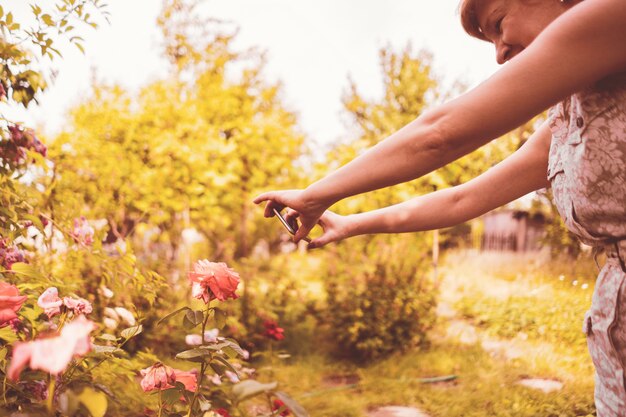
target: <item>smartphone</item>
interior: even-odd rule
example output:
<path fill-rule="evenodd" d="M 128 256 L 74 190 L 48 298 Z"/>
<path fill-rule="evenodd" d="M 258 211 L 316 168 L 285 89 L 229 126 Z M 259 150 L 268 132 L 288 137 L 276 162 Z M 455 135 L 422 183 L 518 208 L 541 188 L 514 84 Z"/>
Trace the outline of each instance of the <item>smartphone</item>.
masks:
<path fill-rule="evenodd" d="M 279 211 L 274 208 L 273 207 L 273 211 L 276 216 L 280 221 L 285 228 L 292 236 L 295 235 L 297 229 L 294 229 L 285 219 L 281 214 Z M 309 243 L 311 242 L 311 240 L 308 236 L 303 238 L 303 240 Z"/>

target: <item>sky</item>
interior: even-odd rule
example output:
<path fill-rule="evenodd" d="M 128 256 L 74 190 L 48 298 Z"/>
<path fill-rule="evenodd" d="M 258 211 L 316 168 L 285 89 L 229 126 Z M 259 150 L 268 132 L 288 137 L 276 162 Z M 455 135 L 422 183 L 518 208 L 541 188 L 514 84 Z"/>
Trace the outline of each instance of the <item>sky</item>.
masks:
<path fill-rule="evenodd" d="M 348 86 L 348 75 L 354 80 L 364 96 L 374 98 L 382 94 L 382 81 L 378 52 L 389 44 L 398 51 L 410 42 L 414 51 L 424 48 L 433 54 L 435 71 L 447 86 L 458 80 L 471 86 L 479 83 L 497 70 L 493 47 L 487 43 L 471 38 L 462 31 L 457 10 L 459 0 L 205 0 L 201 9 L 214 17 L 230 21 L 241 29 L 235 45 L 242 48 L 256 46 L 267 52 L 268 63 L 265 74 L 269 81 L 280 80 L 284 86 L 283 95 L 286 106 L 297 113 L 300 126 L 310 140 L 322 144 L 329 143 L 346 135 L 345 114 L 342 118 L 341 96 Z M 13 109 L 6 114 L 51 136 L 62 128 L 68 110 L 89 94 L 92 77 L 134 90 L 165 74 L 167 63 L 160 57 L 159 34 L 156 20 L 162 5 L 161 0 L 108 0 L 111 24 L 105 24 L 96 30 L 83 30 L 86 54 L 81 54 L 74 46 L 63 49 L 63 59 L 53 62 L 58 74 L 53 85 L 39 98 L 39 105 L 25 111 Z M 10 0 L 3 8 L 13 10 L 17 16 L 28 14 L 30 1 Z M 37 4 L 50 4 L 51 0 L 43 0 Z"/>

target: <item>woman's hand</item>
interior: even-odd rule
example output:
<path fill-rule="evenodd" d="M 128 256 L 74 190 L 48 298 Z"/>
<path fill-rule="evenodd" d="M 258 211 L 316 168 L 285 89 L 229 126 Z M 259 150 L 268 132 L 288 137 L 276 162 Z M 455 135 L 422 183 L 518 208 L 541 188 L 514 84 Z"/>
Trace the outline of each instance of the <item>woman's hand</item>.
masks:
<path fill-rule="evenodd" d="M 293 224 L 295 218 L 299 218 L 300 222 L 293 240 L 297 242 L 307 236 L 312 228 L 318 223 L 322 215 L 328 207 L 323 204 L 308 198 L 305 190 L 284 190 L 280 191 L 272 191 L 264 193 L 256 197 L 253 201 L 256 205 L 266 201 L 264 217 L 274 217 L 273 209 L 280 211 L 286 207 L 290 208 L 285 217 L 288 222 Z"/>
<path fill-rule="evenodd" d="M 350 223 L 351 225 L 350 216 L 342 216 L 327 210 L 320 218 L 317 224 L 321 226 L 323 230 L 323 234 L 309 242 L 308 249 L 320 248 L 330 243 L 339 241 L 344 239 L 350 237 Z M 287 221 L 291 222 L 298 218 L 299 218 L 299 213 L 294 210 L 289 210 L 286 217 Z"/>

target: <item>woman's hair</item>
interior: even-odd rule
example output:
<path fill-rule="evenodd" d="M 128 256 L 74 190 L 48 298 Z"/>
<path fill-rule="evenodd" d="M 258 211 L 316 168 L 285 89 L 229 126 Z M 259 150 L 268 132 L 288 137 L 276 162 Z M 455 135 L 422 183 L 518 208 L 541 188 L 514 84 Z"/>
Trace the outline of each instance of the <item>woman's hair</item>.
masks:
<path fill-rule="evenodd" d="M 461 0 L 459 7 L 459 13 L 461 18 L 461 22 L 464 29 L 470 36 L 486 41 L 489 41 L 485 36 L 481 28 L 480 27 L 476 13 L 476 6 L 480 0 Z"/>

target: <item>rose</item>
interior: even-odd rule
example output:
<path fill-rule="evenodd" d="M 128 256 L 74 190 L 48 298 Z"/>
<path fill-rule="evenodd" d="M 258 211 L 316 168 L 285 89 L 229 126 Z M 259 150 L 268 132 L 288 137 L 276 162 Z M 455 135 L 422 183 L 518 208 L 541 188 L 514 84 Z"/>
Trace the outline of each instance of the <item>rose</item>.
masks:
<path fill-rule="evenodd" d="M 195 392 L 197 388 L 197 371 L 184 371 L 173 368 L 176 382 L 181 382 L 184 386 L 186 390 L 191 392 Z M 169 386 L 166 388 L 173 388 L 173 386 Z"/>
<path fill-rule="evenodd" d="M 265 329 L 264 335 L 269 338 L 274 340 L 279 341 L 284 339 L 284 329 L 278 326 L 276 322 L 272 320 L 266 320 L 263 325 L 264 325 Z"/>
<path fill-rule="evenodd" d="M 143 377 L 140 384 L 144 392 L 148 392 L 157 389 L 166 389 L 172 387 L 176 380 L 176 376 L 174 369 L 159 362 L 158 362 L 153 365 L 140 371 L 140 373 Z"/>
<path fill-rule="evenodd" d="M 28 296 L 20 296 L 19 291 L 16 286 L 0 281 L 0 327 L 4 327 L 17 317 L 17 312 L 26 300 Z"/>
<path fill-rule="evenodd" d="M 64 297 L 63 300 L 63 304 L 70 310 L 74 312 L 74 314 L 90 314 L 93 310 L 92 306 L 90 302 L 82 298 L 78 298 Z"/>
<path fill-rule="evenodd" d="M 224 263 L 209 262 L 208 260 L 200 260 L 194 264 L 194 271 L 187 273 L 192 285 L 192 296 L 207 303 L 214 299 L 224 301 L 230 298 L 235 299 L 239 297 L 235 292 L 240 280 L 238 273 L 231 269 Z"/>
<path fill-rule="evenodd" d="M 58 336 L 45 339 L 40 339 L 29 342 L 15 343 L 12 359 L 7 372 L 8 379 L 17 380 L 22 370 L 28 365 L 33 369 L 41 369 L 55 376 L 62 373 L 73 358 L 87 354 L 91 349 L 90 333 L 95 329 L 94 323 L 81 315 L 71 322 L 65 325 Z"/>
<path fill-rule="evenodd" d="M 58 289 L 55 287 L 50 287 L 43 292 L 38 299 L 37 305 L 43 309 L 46 315 L 50 318 L 60 313 L 61 307 L 63 305 L 63 301 L 59 298 L 58 293 Z"/>
<path fill-rule="evenodd" d="M 284 408 L 283 411 L 280 412 L 280 416 L 286 416 L 290 415 L 290 411 L 286 406 L 282 400 L 278 399 L 274 399 L 273 402 L 273 411 L 276 411 L 281 409 L 281 407 Z"/>

